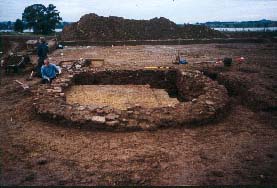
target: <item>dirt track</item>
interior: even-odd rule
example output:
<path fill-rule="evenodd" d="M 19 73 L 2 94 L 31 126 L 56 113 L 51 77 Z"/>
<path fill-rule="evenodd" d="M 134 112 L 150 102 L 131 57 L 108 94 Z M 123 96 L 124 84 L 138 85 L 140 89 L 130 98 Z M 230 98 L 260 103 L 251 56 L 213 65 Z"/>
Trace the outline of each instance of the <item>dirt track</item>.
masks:
<path fill-rule="evenodd" d="M 132 184 L 141 185 L 189 185 L 242 184 L 277 184 L 277 146 L 276 111 L 271 106 L 267 112 L 256 111 L 249 103 L 241 104 L 239 95 L 233 95 L 232 103 L 230 111 L 225 118 L 211 124 L 189 129 L 180 128 L 176 129 L 166 129 L 154 131 L 126 132 L 118 133 L 82 130 L 63 127 L 41 119 L 33 113 L 31 94 L 23 92 L 12 80 L 17 79 L 25 80 L 26 75 L 3 77 L 0 92 L 1 99 L 0 104 L 1 185 L 128 185 Z M 244 72 L 238 71 L 240 67 L 234 67 L 225 74 L 237 76 L 241 82 L 246 81 L 250 88 L 257 86 L 260 92 L 254 94 L 258 94 L 270 96 L 276 94 L 276 45 L 234 44 L 218 45 L 210 44 L 208 45 L 199 45 L 177 46 L 186 55 L 189 62 L 195 62 L 204 61 L 226 56 L 245 56 L 251 67 L 252 73 L 247 65 L 243 64 Z M 130 65 L 126 59 L 114 60 L 118 54 L 112 52 L 118 48 L 107 48 L 102 51 L 97 47 L 94 53 L 104 53 L 108 51 L 113 58 L 111 62 L 107 56 L 106 66 L 123 67 L 128 66 L 171 65 L 170 61 L 142 61 Z M 64 58 L 76 58 L 90 56 L 87 51 L 75 51 L 71 54 L 64 50 Z M 51 57 L 60 58 L 60 51 L 56 51 Z M 135 47 L 129 47 L 141 50 L 144 58 L 148 51 Z M 146 46 L 146 48 L 155 49 L 155 46 Z M 159 59 L 163 59 L 161 50 Z M 202 69 L 202 64 L 195 66 Z M 173 52 L 177 51 L 171 46 Z M 158 45 L 157 50 L 162 49 Z M 167 57 L 172 57 L 169 53 Z"/>

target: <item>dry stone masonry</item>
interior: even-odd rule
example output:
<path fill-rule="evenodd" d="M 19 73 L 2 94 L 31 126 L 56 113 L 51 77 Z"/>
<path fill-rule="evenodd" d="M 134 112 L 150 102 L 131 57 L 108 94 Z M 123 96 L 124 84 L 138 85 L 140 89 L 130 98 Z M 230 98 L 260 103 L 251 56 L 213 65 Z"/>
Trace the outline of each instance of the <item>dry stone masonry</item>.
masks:
<path fill-rule="evenodd" d="M 225 87 L 205 76 L 199 71 L 192 70 L 166 69 L 160 69 L 146 70 L 142 69 L 136 70 L 119 70 L 93 69 L 88 65 L 92 62 L 85 60 L 66 62 L 60 62 L 64 72 L 50 85 L 40 85 L 35 95 L 33 104 L 36 112 L 45 118 L 52 119 L 58 121 L 66 126 L 76 126 L 97 129 L 124 131 L 141 130 L 154 130 L 161 127 L 190 126 L 207 123 L 216 119 L 225 111 L 229 100 Z M 120 85 L 128 84 L 141 85 L 148 84 L 152 87 L 165 89 L 169 94 L 178 98 L 178 104 L 172 106 L 149 108 L 144 108 L 139 105 L 130 106 L 125 110 L 116 109 L 109 106 L 93 105 L 68 104 L 66 101 L 66 92 L 73 84 L 80 85 L 84 84 L 89 85 L 95 85 L 99 84 Z"/>

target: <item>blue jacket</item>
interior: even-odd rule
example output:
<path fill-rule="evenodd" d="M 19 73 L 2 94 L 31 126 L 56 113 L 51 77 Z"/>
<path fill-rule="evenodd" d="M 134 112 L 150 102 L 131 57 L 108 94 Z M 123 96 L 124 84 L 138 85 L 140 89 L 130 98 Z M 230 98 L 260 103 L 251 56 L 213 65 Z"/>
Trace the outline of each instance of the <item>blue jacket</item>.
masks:
<path fill-rule="evenodd" d="M 41 72 L 43 80 L 44 79 L 49 79 L 47 78 L 51 79 L 56 77 L 56 72 L 59 72 L 60 70 L 61 69 L 54 64 L 51 64 L 51 63 L 47 66 L 43 65 L 41 68 Z"/>

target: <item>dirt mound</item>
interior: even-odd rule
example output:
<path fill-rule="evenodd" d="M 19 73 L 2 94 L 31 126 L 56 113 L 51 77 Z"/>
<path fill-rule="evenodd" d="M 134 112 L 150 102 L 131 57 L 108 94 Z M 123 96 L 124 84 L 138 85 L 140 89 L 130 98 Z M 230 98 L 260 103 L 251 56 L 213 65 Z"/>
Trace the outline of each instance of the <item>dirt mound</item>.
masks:
<path fill-rule="evenodd" d="M 159 18 L 155 18 L 148 20 L 137 20 L 125 19 L 121 17 L 116 17 L 112 16 L 108 17 L 99 16 L 95 14 L 91 13 L 85 15 L 77 22 L 67 26 L 62 30 L 61 38 L 63 41 L 70 40 L 83 40 L 102 41 L 125 40 L 148 40 L 171 39 L 176 39 L 180 38 L 184 39 L 191 38 L 207 38 L 224 37 L 221 33 L 204 26 L 187 25 L 183 26 L 178 26 L 173 22 L 163 17 Z"/>

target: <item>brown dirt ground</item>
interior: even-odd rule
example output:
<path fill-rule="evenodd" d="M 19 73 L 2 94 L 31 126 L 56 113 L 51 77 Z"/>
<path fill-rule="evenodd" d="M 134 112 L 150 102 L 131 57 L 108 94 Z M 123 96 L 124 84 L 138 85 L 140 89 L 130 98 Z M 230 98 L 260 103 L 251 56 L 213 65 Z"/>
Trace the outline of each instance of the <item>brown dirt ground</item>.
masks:
<path fill-rule="evenodd" d="M 139 185 L 192 185 L 269 184 L 277 184 L 277 146 L 276 111 L 267 112 L 255 111 L 240 102 L 237 98 L 233 97 L 230 110 L 226 117 L 215 123 L 188 129 L 183 128 L 165 129 L 154 131 L 126 132 L 116 133 L 111 132 L 80 130 L 63 126 L 43 120 L 34 113 L 32 107 L 32 97 L 30 93 L 24 91 L 12 81 L 15 79 L 24 80 L 27 74 L 10 76 L 2 78 L 0 89 L 0 152 L 1 160 L 0 185 Z M 111 66 L 115 68 L 138 67 L 153 65 L 171 65 L 171 58 L 178 49 L 183 53 L 191 63 L 212 60 L 226 56 L 244 56 L 255 71 L 244 72 L 245 77 L 250 79 L 254 85 L 259 81 L 260 86 L 265 86 L 275 93 L 276 75 L 276 65 L 277 61 L 275 44 L 209 44 L 205 45 L 165 46 L 105 47 L 95 47 L 78 49 L 60 50 L 56 51 L 52 54 L 52 58 L 78 58 L 87 56 L 100 58 L 101 53 L 105 59 L 105 66 Z M 143 57 L 141 61 L 134 60 L 130 62 L 132 54 L 137 55 L 137 51 Z M 28 83 L 33 87 L 36 87 L 38 79 Z M 127 54 L 126 48 L 131 49 Z M 60 55 L 61 51 L 65 56 Z M 153 61 L 152 57 L 157 57 Z"/>

